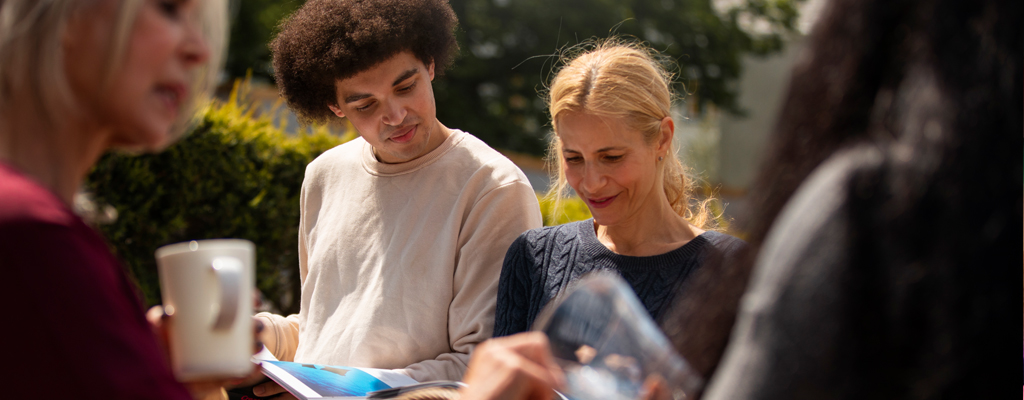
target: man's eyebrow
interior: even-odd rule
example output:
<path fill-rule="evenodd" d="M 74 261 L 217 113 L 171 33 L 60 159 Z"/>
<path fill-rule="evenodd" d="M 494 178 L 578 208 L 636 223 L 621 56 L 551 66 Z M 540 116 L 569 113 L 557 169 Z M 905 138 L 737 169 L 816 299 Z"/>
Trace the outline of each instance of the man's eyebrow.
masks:
<path fill-rule="evenodd" d="M 418 68 L 413 68 L 406 71 L 395 80 L 392 86 L 396 86 L 413 76 L 418 72 Z M 369 94 L 356 94 L 347 97 L 343 100 L 346 104 L 358 101 L 372 96 Z"/>
<path fill-rule="evenodd" d="M 371 95 L 367 94 L 355 94 L 357 95 L 352 95 L 345 98 L 344 101 L 346 104 L 355 102 L 361 100 L 365 98 L 371 97 Z"/>
<path fill-rule="evenodd" d="M 411 69 L 406 71 L 401 75 L 393 82 L 392 86 L 396 86 L 414 75 L 418 72 L 418 68 L 413 68 Z"/>

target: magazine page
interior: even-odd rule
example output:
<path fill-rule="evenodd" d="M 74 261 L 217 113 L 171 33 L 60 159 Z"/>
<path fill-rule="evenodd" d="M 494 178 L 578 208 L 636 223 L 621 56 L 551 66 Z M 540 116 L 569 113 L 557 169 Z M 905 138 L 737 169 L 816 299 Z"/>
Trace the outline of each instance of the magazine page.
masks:
<path fill-rule="evenodd" d="M 297 396 L 304 399 L 347 398 L 363 398 L 370 392 L 401 386 L 416 384 L 416 381 L 402 374 L 388 370 L 324 365 L 267 360 L 263 360 L 260 365 L 265 374 Z"/>
<path fill-rule="evenodd" d="M 403 374 L 391 370 L 320 365 L 316 364 L 279 361 L 265 348 L 251 358 L 253 362 L 260 365 L 263 373 L 300 399 L 317 399 L 340 398 L 352 399 L 365 398 L 368 393 L 380 390 L 418 384 L 417 381 Z"/>

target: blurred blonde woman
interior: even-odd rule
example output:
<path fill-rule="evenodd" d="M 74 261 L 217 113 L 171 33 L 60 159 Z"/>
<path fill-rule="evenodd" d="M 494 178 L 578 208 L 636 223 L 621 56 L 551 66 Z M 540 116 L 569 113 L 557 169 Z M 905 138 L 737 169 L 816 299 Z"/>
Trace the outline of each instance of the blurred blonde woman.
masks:
<path fill-rule="evenodd" d="M 549 196 L 562 197 L 568 184 L 585 201 L 594 218 L 588 220 L 527 231 L 512 244 L 506 256 L 499 284 L 494 336 L 505 336 L 528 330 L 542 307 L 568 287 L 577 278 L 592 270 L 616 270 L 633 288 L 652 318 L 659 320 L 690 277 L 714 253 L 729 255 L 744 247 L 742 240 L 709 229 L 712 219 L 699 202 L 692 206 L 690 189 L 684 168 L 677 158 L 673 139 L 675 126 L 671 114 L 672 98 L 670 74 L 662 67 L 652 50 L 637 44 L 610 40 L 588 46 L 559 71 L 551 83 L 548 101 L 554 134 L 551 140 L 549 156 L 556 168 L 555 184 Z"/>
<path fill-rule="evenodd" d="M 108 150 L 156 151 L 165 147 L 184 131 L 193 114 L 193 102 L 211 82 L 217 66 L 224 43 L 225 2 L 218 0 L 1 0 L 0 5 L 0 257 L 5 283 L 0 300 L 12 316 L 0 333 L 0 342 L 6 346 L 5 357 L 13 367 L 5 371 L 5 398 L 64 396 L 80 398 L 185 398 L 206 396 L 207 384 L 181 385 L 171 374 L 164 349 L 147 320 L 135 287 L 100 235 L 72 211 L 73 198 L 92 165 Z"/>

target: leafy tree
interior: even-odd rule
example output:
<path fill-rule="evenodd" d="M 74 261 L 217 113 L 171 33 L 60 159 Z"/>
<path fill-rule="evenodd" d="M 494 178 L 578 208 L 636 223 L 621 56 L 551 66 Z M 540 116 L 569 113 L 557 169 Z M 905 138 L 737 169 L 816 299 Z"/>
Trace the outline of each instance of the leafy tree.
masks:
<path fill-rule="evenodd" d="M 736 93 L 728 84 L 740 75 L 740 56 L 745 53 L 764 54 L 781 50 L 785 33 L 794 31 L 797 14 L 794 0 L 737 0 L 723 6 L 727 10 L 717 11 L 710 0 L 450 0 L 460 18 L 462 55 L 447 77 L 435 84 L 439 118 L 444 122 L 468 130 L 494 146 L 537 154 L 543 151 L 548 121 L 544 104 L 538 95 L 550 78 L 559 51 L 593 37 L 601 38 L 617 34 L 642 40 L 674 60 L 678 92 L 687 94 L 686 98 L 697 110 L 710 103 L 728 111 L 740 113 L 735 100 Z"/>
<path fill-rule="evenodd" d="M 250 69 L 257 80 L 271 80 L 273 75 L 269 45 L 270 40 L 276 35 L 278 24 L 287 16 L 304 4 L 305 0 L 232 0 L 231 5 L 231 12 L 233 16 L 231 23 L 228 54 L 226 62 L 226 71 L 231 78 L 245 78 Z"/>
<path fill-rule="evenodd" d="M 548 121 L 544 105 L 538 94 L 549 79 L 559 51 L 593 37 L 606 37 L 612 34 L 630 36 L 648 43 L 674 60 L 678 93 L 685 93 L 686 102 L 696 111 L 709 104 L 734 113 L 742 113 L 735 102 L 736 92 L 729 84 L 741 73 L 740 56 L 746 53 L 765 54 L 780 50 L 786 33 L 796 30 L 797 0 L 449 0 L 459 19 L 458 37 L 462 52 L 446 76 L 435 81 L 438 118 L 447 125 L 469 131 L 495 147 L 535 154 L 543 152 Z M 228 65 L 230 75 L 241 77 L 247 68 L 253 68 L 256 75 L 270 76 L 268 42 L 281 18 L 302 4 L 304 0 L 239 0 L 237 21 L 234 26 Z"/>

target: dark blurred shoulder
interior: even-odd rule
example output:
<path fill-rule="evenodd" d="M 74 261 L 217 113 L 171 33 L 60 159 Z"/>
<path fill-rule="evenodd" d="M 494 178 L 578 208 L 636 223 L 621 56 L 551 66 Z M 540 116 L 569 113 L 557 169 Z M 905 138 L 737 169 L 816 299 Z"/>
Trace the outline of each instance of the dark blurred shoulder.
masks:
<path fill-rule="evenodd" d="M 731 257 L 737 255 L 748 247 L 747 243 L 743 240 L 731 235 L 715 231 L 706 231 L 702 236 L 708 240 L 714 248 L 722 252 L 727 257 Z"/>

